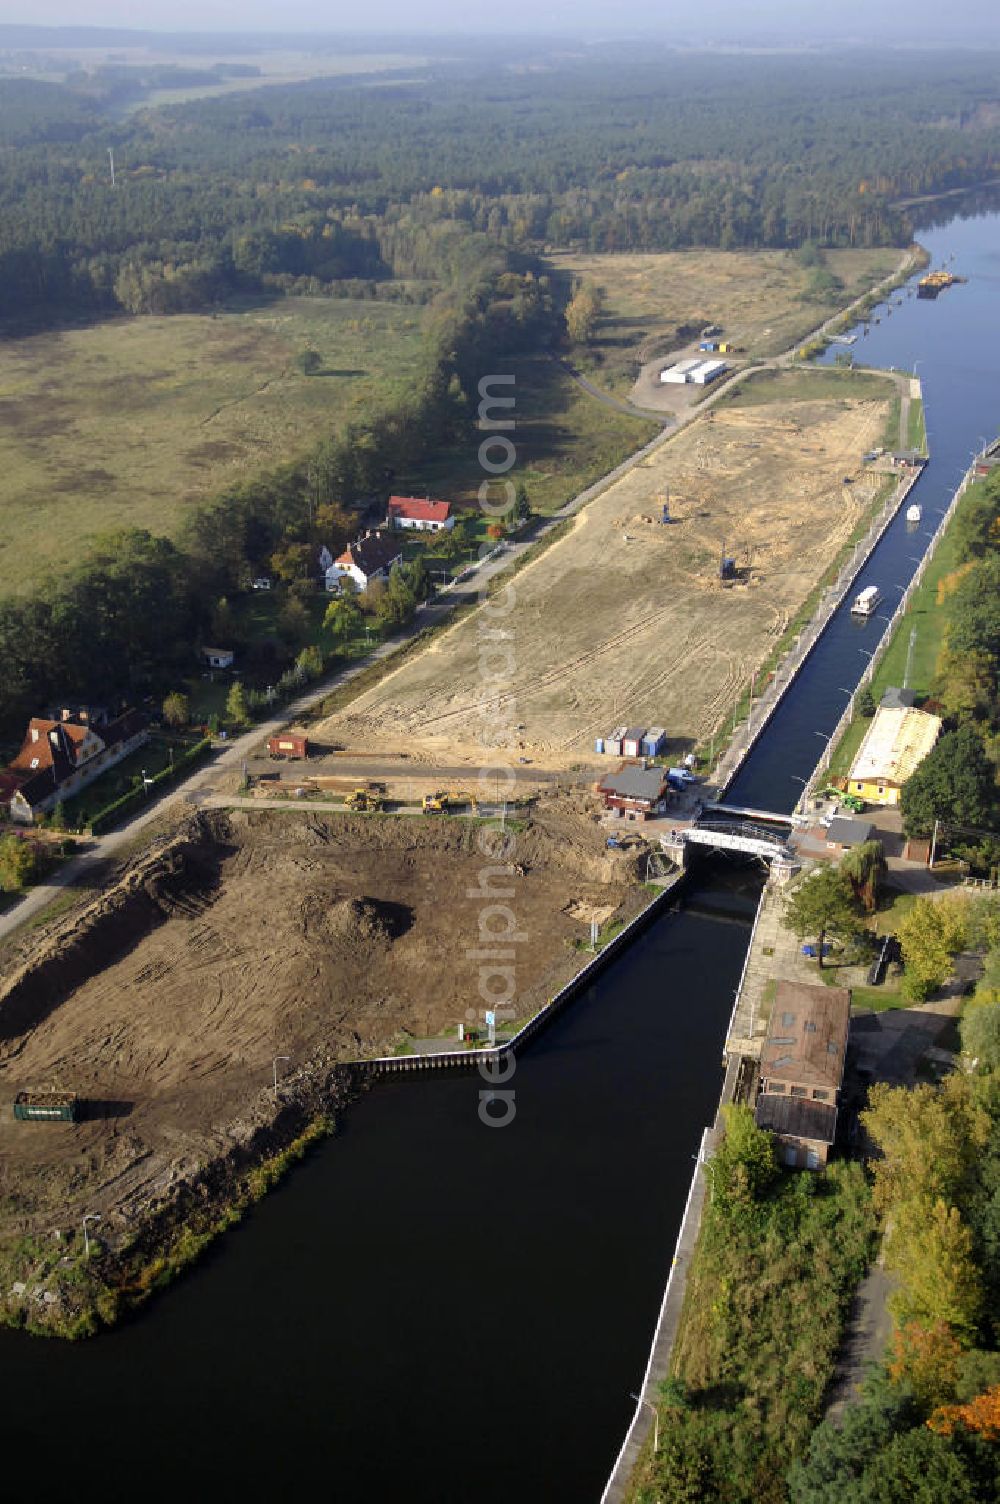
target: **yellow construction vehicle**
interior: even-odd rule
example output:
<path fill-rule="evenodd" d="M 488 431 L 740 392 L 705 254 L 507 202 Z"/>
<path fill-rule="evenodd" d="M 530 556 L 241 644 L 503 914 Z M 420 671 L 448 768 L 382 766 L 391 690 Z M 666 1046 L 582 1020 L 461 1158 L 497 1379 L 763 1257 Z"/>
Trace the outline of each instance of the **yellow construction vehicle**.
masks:
<path fill-rule="evenodd" d="M 445 812 L 451 802 L 448 793 L 443 791 L 432 794 L 423 795 L 422 806 L 423 813 L 434 812 Z"/>
<path fill-rule="evenodd" d="M 365 787 L 360 787 L 355 789 L 346 801 L 347 808 L 356 811 L 364 811 L 371 812 L 381 810 L 382 802 L 378 794 Z"/>

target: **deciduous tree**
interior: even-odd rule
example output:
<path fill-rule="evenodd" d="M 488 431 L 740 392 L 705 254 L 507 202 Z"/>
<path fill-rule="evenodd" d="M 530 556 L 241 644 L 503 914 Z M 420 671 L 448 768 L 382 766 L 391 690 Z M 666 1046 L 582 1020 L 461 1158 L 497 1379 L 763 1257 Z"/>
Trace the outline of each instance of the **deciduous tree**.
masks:
<path fill-rule="evenodd" d="M 838 868 L 824 867 L 811 874 L 796 888 L 785 903 L 784 922 L 798 937 L 815 939 L 819 956 L 819 966 L 823 966 L 823 944 L 828 933 L 843 939 L 855 934 L 860 926 L 858 901 L 848 878 Z"/>

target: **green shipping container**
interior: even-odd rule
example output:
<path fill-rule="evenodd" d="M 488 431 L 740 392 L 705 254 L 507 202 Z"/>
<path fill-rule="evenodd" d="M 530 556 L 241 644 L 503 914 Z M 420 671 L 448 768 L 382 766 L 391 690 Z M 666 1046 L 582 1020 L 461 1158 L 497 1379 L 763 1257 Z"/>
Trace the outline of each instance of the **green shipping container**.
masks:
<path fill-rule="evenodd" d="M 53 1094 L 31 1094 L 23 1092 L 16 1097 L 13 1109 L 15 1119 L 25 1121 L 76 1121 L 78 1106 L 77 1098 L 72 1096 L 57 1096 Z"/>

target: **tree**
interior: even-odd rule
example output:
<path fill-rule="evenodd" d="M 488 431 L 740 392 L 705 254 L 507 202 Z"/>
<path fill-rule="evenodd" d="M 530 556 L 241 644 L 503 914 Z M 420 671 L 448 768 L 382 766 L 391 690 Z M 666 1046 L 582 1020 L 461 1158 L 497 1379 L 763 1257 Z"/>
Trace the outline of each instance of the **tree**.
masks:
<path fill-rule="evenodd" d="M 887 869 L 883 846 L 880 840 L 871 840 L 859 844 L 846 852 L 840 863 L 840 870 L 849 880 L 855 895 L 866 913 L 873 913 L 876 909 L 880 891 Z"/>
<path fill-rule="evenodd" d="M 309 544 L 292 542 L 275 551 L 271 557 L 271 569 L 278 578 L 288 583 L 298 579 L 307 578 L 315 572 L 314 567 L 313 551 Z"/>
<path fill-rule="evenodd" d="M 870 686 L 866 685 L 860 692 L 855 703 L 857 714 L 869 719 L 875 715 L 877 706 Z"/>
<path fill-rule="evenodd" d="M 973 1257 L 973 1234 L 956 1206 L 949 1206 L 940 1198 L 908 1198 L 894 1207 L 892 1225 L 886 1243 L 886 1265 L 900 1274 L 901 1284 L 889 1298 L 889 1309 L 900 1323 L 915 1322 L 928 1327 L 944 1322 L 967 1345 L 974 1339 L 983 1305 L 982 1279 Z"/>
<path fill-rule="evenodd" d="M 226 597 L 220 597 L 212 613 L 211 629 L 214 641 L 220 645 L 227 646 L 231 644 L 235 633 L 235 624 L 232 609 Z"/>
<path fill-rule="evenodd" d="M 283 640 L 291 650 L 297 650 L 311 634 L 313 629 L 311 615 L 302 601 L 296 596 L 291 596 L 286 600 L 279 617 L 279 629 Z"/>
<path fill-rule="evenodd" d="M 786 901 L 783 923 L 801 938 L 815 938 L 819 957 L 819 966 L 823 967 L 823 946 L 827 933 L 845 939 L 859 930 L 859 906 L 849 879 L 836 867 L 824 867 L 811 874 L 796 888 Z"/>
<path fill-rule="evenodd" d="M 11 834 L 0 838 L 0 889 L 10 892 L 17 892 L 30 883 L 38 873 L 41 866 L 37 845 L 34 841 Z"/>
<path fill-rule="evenodd" d="M 322 367 L 322 359 L 318 351 L 311 347 L 307 347 L 300 352 L 297 358 L 297 363 L 301 372 L 307 376 L 312 376 L 318 373 Z"/>
<path fill-rule="evenodd" d="M 341 595 L 333 600 L 327 607 L 323 622 L 323 630 L 339 642 L 345 642 L 357 633 L 363 620 L 361 609 L 353 595 Z"/>
<path fill-rule="evenodd" d="M 578 288 L 566 309 L 565 317 L 567 331 L 574 344 L 585 344 L 591 340 L 600 314 L 603 300 L 603 292 L 592 283 L 584 282 Z"/>
<path fill-rule="evenodd" d="M 939 988 L 951 973 L 954 957 L 965 945 L 968 931 L 967 903 L 961 894 L 918 898 L 897 923 L 897 935 L 902 949 L 905 971 L 902 985 L 905 995 L 915 1000 L 925 1000 Z"/>
<path fill-rule="evenodd" d="M 948 1075 L 938 1087 L 924 1082 L 909 1088 L 877 1083 L 870 1089 L 867 1108 L 861 1115 L 861 1123 L 882 1154 L 871 1163 L 875 1205 L 884 1216 L 906 1198 L 945 1199 L 951 1204 L 967 1194 L 991 1130 L 990 1115 L 979 1105 L 969 1078 L 960 1073 Z"/>
<path fill-rule="evenodd" d="M 931 1416 L 927 1423 L 930 1429 L 940 1435 L 951 1436 L 959 1426 L 979 1434 L 986 1440 L 994 1442 L 1000 1440 L 1000 1385 L 996 1385 L 964 1404 L 940 1406 Z"/>
<path fill-rule="evenodd" d="M 529 520 L 532 514 L 532 510 L 528 491 L 523 481 L 519 481 L 516 487 L 514 507 L 514 519 L 517 524 L 522 524 Z"/>
<path fill-rule="evenodd" d="M 977 827 L 989 823 L 995 795 L 994 770 L 986 755 L 981 738 L 971 726 L 964 726 L 955 731 L 945 733 L 903 786 L 900 801 L 904 828 L 908 836 L 927 837 L 932 833 L 935 821 Z"/>
<path fill-rule="evenodd" d="M 723 1204 L 748 1203 L 759 1200 L 777 1177 L 778 1167 L 773 1135 L 757 1126 L 750 1107 L 730 1103 L 722 1109 L 724 1137 L 706 1166 L 706 1174 L 713 1199 Z"/>
<path fill-rule="evenodd" d="M 1000 1002 L 982 1003 L 972 999 L 961 1020 L 960 1031 L 963 1051 L 977 1061 L 980 1071 L 1000 1071 Z"/>
<path fill-rule="evenodd" d="M 487 536 L 494 542 L 499 542 L 506 536 L 506 528 L 503 523 L 498 520 L 490 523 L 487 527 Z"/>
<path fill-rule="evenodd" d="M 163 718 L 169 726 L 176 728 L 187 725 L 190 718 L 190 702 L 188 696 L 175 690 L 166 696 L 162 705 Z"/>
<path fill-rule="evenodd" d="M 226 702 L 226 717 L 233 725 L 240 726 L 246 724 L 249 719 L 249 710 L 243 685 L 240 680 L 235 680 L 229 690 Z"/>
<path fill-rule="evenodd" d="M 894 1384 L 908 1382 L 921 1405 L 930 1408 L 954 1397 L 959 1374 L 960 1345 L 948 1325 L 940 1321 L 929 1327 L 910 1320 L 893 1333 L 892 1355 L 888 1364 L 888 1373 Z"/>
<path fill-rule="evenodd" d="M 323 671 L 323 659 L 321 651 L 317 645 L 311 644 L 303 648 L 297 656 L 296 661 L 296 666 L 303 678 L 309 680 L 314 680 L 320 677 Z"/>

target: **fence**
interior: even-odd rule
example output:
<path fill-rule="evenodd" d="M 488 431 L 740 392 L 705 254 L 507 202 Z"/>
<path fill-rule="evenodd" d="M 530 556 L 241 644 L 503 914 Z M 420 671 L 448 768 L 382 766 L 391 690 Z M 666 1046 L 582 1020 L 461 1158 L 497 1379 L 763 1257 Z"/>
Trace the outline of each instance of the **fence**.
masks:
<path fill-rule="evenodd" d="M 854 719 L 855 706 L 858 694 L 870 684 L 879 665 L 888 649 L 916 591 L 956 510 L 963 495 L 975 478 L 975 459 L 953 495 L 910 581 L 902 595 L 885 630 L 870 657 L 854 693 L 826 743 L 824 750 L 803 792 L 800 802 L 803 807 L 807 798 L 814 792 L 816 785 L 827 773 L 836 747 Z"/>

